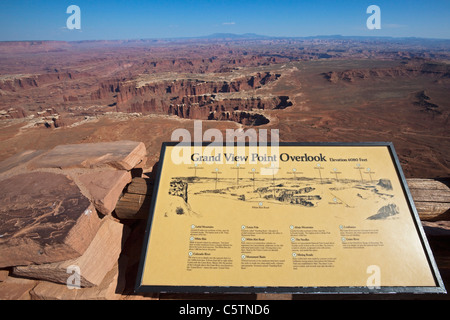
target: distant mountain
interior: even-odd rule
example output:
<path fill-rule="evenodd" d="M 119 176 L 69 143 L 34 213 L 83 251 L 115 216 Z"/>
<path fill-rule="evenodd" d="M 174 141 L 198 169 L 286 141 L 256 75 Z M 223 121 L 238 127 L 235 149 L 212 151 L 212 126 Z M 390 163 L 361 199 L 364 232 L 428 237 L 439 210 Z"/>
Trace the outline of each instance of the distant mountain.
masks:
<path fill-rule="evenodd" d="M 137 46 L 158 45 L 162 45 L 169 42 L 186 42 L 191 43 L 197 41 L 219 41 L 274 40 L 282 40 L 305 41 L 317 40 L 330 41 L 348 41 L 363 42 L 380 43 L 384 42 L 400 44 L 433 47 L 441 47 L 442 51 L 450 46 L 450 39 L 437 39 L 429 38 L 407 37 L 371 36 L 354 36 L 332 35 L 300 36 L 270 36 L 251 33 L 238 34 L 230 33 L 215 33 L 210 35 L 200 36 L 184 37 L 162 38 L 131 39 L 103 40 L 56 41 L 51 40 L 31 41 L 0 41 L 0 46 L 9 45 L 22 46 L 26 45 L 35 47 L 42 46 L 55 46 L 64 43 L 66 47 L 72 44 L 76 44 L 89 47 L 100 46 L 115 46 L 132 45 Z"/>
<path fill-rule="evenodd" d="M 304 36 L 273 36 L 261 35 L 253 33 L 238 34 L 230 33 L 215 33 L 210 35 L 195 37 L 184 37 L 184 39 L 216 39 L 220 40 L 224 39 L 235 40 L 246 40 L 251 39 L 255 40 L 268 39 L 282 39 L 305 40 L 317 39 L 324 40 L 343 40 L 366 41 L 449 41 L 450 39 L 427 38 L 413 37 L 402 37 L 380 36 L 345 36 L 337 34 L 335 35 L 326 35 Z"/>
<path fill-rule="evenodd" d="M 215 33 L 210 35 L 199 37 L 197 38 L 210 39 L 230 39 L 234 40 L 247 39 L 266 39 L 275 38 L 277 37 L 273 37 L 251 33 L 240 34 L 226 33 Z"/>

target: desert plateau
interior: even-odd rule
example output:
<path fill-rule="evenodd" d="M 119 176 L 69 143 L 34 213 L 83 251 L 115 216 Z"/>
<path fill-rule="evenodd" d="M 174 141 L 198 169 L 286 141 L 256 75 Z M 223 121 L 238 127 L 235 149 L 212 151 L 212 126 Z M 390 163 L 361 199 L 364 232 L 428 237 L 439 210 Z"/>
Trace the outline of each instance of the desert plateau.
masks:
<path fill-rule="evenodd" d="M 346 37 L 289 38 L 250 37 L 243 38 L 220 34 L 210 37 L 195 39 L 62 42 L 58 41 L 0 42 L 0 161 L 28 149 L 50 149 L 60 144 L 124 140 L 143 141 L 149 153 L 146 165 L 150 169 L 158 160 L 161 142 L 170 141 L 172 131 L 177 128 L 192 130 L 194 120 L 203 120 L 203 128 L 234 129 L 279 129 L 281 142 L 315 142 L 390 141 L 394 143 L 406 177 L 427 178 L 449 177 L 449 126 L 450 44 L 449 40 Z"/>

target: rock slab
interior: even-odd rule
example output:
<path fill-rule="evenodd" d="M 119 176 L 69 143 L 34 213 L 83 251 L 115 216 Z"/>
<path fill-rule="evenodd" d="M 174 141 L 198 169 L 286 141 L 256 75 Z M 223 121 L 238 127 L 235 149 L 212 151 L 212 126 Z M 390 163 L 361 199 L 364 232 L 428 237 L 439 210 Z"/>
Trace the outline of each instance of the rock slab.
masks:
<path fill-rule="evenodd" d="M 81 256 L 88 247 L 100 226 L 101 220 L 90 201 L 81 192 L 77 185 L 67 175 L 43 172 L 32 172 L 24 174 L 16 175 L 4 180 L 0 181 L 0 233 L 0 268 L 12 266 L 48 263 L 73 259 Z"/>
<path fill-rule="evenodd" d="M 65 285 L 44 281 L 39 281 L 37 285 L 31 290 L 30 294 L 32 300 L 119 300 L 124 287 L 124 283 L 119 271 L 119 263 L 117 262 L 107 274 L 100 285 L 88 288 L 72 289 Z"/>
<path fill-rule="evenodd" d="M 10 171 L 15 168 L 20 168 L 22 167 L 32 160 L 44 153 L 44 151 L 42 150 L 28 150 L 23 152 L 22 152 L 15 155 L 1 162 L 0 163 L 0 175 L 9 171 Z"/>
<path fill-rule="evenodd" d="M 143 161 L 146 156 L 146 150 L 145 145 L 141 142 L 129 141 L 125 140 L 123 141 L 75 144 L 61 145 L 57 146 L 43 155 L 28 164 L 29 169 L 48 168 L 70 169 L 75 168 L 93 168 L 112 167 L 121 170 L 130 170 Z"/>
<path fill-rule="evenodd" d="M 30 292 L 38 283 L 37 281 L 33 280 L 16 278 L 12 277 L 8 277 L 6 280 L 0 283 L 0 300 L 31 300 Z"/>
<path fill-rule="evenodd" d="M 99 212 L 105 215 L 110 215 L 115 208 L 118 200 L 123 190 L 127 184 L 131 182 L 131 172 L 124 170 L 104 170 L 102 171 L 97 171 L 81 174 L 76 179 L 80 187 L 85 189 L 90 195 L 90 199 L 91 201 Z"/>
<path fill-rule="evenodd" d="M 45 280 L 57 283 L 66 284 L 71 272 L 71 267 L 76 266 L 79 271 L 80 287 L 90 287 L 100 285 L 106 275 L 118 261 L 124 243 L 129 233 L 129 227 L 106 217 L 92 242 L 83 255 L 78 258 L 56 263 L 14 267 L 13 274 L 20 277 L 25 277 Z"/>

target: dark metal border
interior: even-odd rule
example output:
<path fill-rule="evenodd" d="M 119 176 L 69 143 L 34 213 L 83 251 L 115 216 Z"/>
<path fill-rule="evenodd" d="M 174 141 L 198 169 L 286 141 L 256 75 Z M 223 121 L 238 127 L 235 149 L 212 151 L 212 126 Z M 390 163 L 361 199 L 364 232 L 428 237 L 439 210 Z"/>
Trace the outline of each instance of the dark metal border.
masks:
<path fill-rule="evenodd" d="M 365 147 L 369 146 L 382 147 L 387 147 L 390 154 L 411 213 L 412 217 L 436 284 L 436 286 L 429 287 L 406 286 L 373 288 L 363 287 L 272 287 L 263 286 L 261 287 L 253 286 L 154 286 L 142 285 L 142 280 L 147 251 L 160 180 L 164 162 L 166 148 L 169 146 L 227 146 L 227 143 L 222 143 L 200 142 L 196 143 L 164 142 L 161 148 L 160 159 L 152 197 L 152 202 L 148 217 L 135 288 L 135 293 L 254 293 L 275 293 L 298 294 L 401 294 L 405 293 L 418 294 L 447 294 L 446 290 L 430 247 L 421 222 L 392 142 L 315 142 L 281 142 L 277 145 L 281 147 L 288 146 L 346 146 Z M 252 144 L 247 143 L 236 143 L 230 145 L 232 146 L 248 146 Z M 267 147 L 271 147 L 271 143 L 267 142 Z"/>

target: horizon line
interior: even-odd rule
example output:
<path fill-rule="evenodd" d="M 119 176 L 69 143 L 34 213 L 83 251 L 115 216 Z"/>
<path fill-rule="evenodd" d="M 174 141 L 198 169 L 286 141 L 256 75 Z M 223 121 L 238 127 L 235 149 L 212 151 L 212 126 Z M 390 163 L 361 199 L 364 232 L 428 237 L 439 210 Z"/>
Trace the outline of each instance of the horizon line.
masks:
<path fill-rule="evenodd" d="M 70 40 L 41 39 L 37 40 L 0 40 L 0 42 L 66 42 L 71 43 L 82 42 L 111 41 L 133 41 L 156 40 L 193 40 L 197 39 L 201 40 L 228 39 L 228 41 L 237 40 L 263 40 L 263 38 L 267 40 L 272 39 L 306 39 L 329 38 L 356 38 L 375 39 L 410 40 L 414 39 L 421 40 L 450 40 L 450 38 L 416 37 L 418 36 L 387 36 L 365 35 L 340 35 L 340 34 L 300 36 L 273 36 L 261 35 L 253 33 L 244 33 L 240 34 L 232 33 L 213 33 L 213 34 L 197 36 L 184 36 L 144 38 L 128 38 L 106 39 L 92 39 Z"/>

